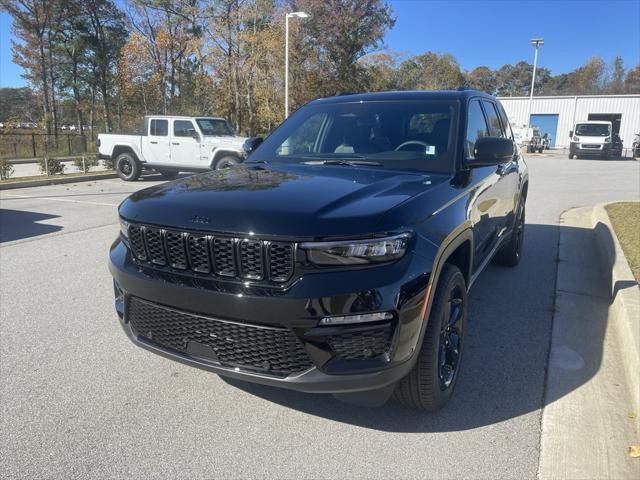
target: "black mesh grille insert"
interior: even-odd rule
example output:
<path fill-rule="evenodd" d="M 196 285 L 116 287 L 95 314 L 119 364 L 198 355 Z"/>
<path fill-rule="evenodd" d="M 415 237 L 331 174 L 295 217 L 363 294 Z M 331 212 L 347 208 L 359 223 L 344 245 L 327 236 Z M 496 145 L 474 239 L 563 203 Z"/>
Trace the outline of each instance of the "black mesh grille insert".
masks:
<path fill-rule="evenodd" d="M 166 240 L 167 252 L 171 266 L 175 268 L 183 270 L 187 268 L 187 261 L 184 243 L 184 235 L 180 232 L 166 231 Z"/>
<path fill-rule="evenodd" d="M 284 283 L 292 278 L 295 267 L 295 244 L 282 242 L 270 242 L 262 240 L 237 238 L 192 233 L 142 225 L 130 224 L 129 229 L 129 244 L 135 258 L 142 262 L 151 262 L 156 268 L 169 267 L 179 270 L 196 272 L 200 274 L 211 274 L 220 277 L 245 281 L 250 280 L 258 282 Z"/>
<path fill-rule="evenodd" d="M 269 262 L 270 276 L 272 280 L 281 282 L 289 279 L 293 271 L 293 248 L 291 244 L 273 243 L 269 247 Z"/>
<path fill-rule="evenodd" d="M 188 355 L 194 352 L 200 357 L 204 357 L 228 367 L 236 367 L 247 370 L 281 376 L 302 372 L 313 366 L 301 342 L 289 329 L 257 326 L 223 321 L 173 310 L 129 296 L 126 315 L 135 333 L 163 347 L 169 348 Z"/>
<path fill-rule="evenodd" d="M 160 265 L 165 265 L 166 263 L 165 255 L 163 246 L 162 233 L 160 229 L 148 227 L 144 229 L 147 243 L 147 248 L 149 257 L 153 263 Z"/>
<path fill-rule="evenodd" d="M 220 275 L 230 277 L 236 276 L 234 248 L 234 243 L 233 239 L 227 238 L 214 238 L 213 245 L 213 249 L 215 261 L 215 272 Z"/>
<path fill-rule="evenodd" d="M 339 335 L 329 336 L 327 340 L 333 351 L 342 358 L 348 360 L 358 360 L 371 358 L 390 352 L 393 330 L 391 324 L 375 329 L 346 333 Z"/>
<path fill-rule="evenodd" d="M 188 234 L 187 241 L 191 266 L 194 271 L 202 273 L 210 273 L 211 269 L 209 259 L 209 254 L 208 241 L 206 236 Z"/>
<path fill-rule="evenodd" d="M 262 245 L 261 241 L 243 240 L 240 244 L 241 269 L 243 278 L 258 280 L 263 278 L 263 268 Z"/>
<path fill-rule="evenodd" d="M 146 261 L 147 257 L 142 228 L 143 227 L 131 225 L 129 228 L 129 242 L 132 250 L 136 258 L 142 261 Z"/>

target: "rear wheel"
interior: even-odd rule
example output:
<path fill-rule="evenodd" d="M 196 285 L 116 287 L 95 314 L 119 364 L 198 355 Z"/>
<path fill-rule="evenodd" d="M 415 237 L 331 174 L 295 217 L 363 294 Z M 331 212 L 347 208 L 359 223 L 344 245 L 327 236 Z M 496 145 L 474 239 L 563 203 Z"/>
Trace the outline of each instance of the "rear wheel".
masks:
<path fill-rule="evenodd" d="M 408 375 L 397 383 L 394 393 L 395 399 L 406 406 L 434 412 L 444 406 L 451 397 L 458 378 L 463 345 L 463 338 L 467 307 L 467 296 L 464 276 L 455 265 L 445 264 L 440 275 L 434 297 L 432 309 L 428 319 L 423 341 L 415 365 Z"/>
<path fill-rule="evenodd" d="M 515 225 L 508 243 L 501 248 L 496 254 L 493 260 L 495 264 L 512 267 L 517 265 L 520 260 L 522 248 L 524 240 L 525 220 L 525 212 L 524 199 L 523 199 Z"/>
<path fill-rule="evenodd" d="M 239 159 L 237 157 L 231 156 L 224 156 L 217 160 L 214 164 L 213 170 L 219 170 L 232 167 L 233 166 L 239 163 Z"/>
<path fill-rule="evenodd" d="M 125 181 L 134 181 L 138 179 L 141 173 L 141 167 L 132 154 L 124 152 L 120 154 L 116 159 L 116 165 L 115 165 L 117 173 L 120 178 Z"/>

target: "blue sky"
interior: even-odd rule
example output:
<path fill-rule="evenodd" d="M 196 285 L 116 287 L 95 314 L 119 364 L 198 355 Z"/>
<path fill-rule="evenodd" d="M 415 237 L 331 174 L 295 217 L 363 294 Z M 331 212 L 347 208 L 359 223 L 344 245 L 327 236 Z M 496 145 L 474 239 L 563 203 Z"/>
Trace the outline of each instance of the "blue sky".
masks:
<path fill-rule="evenodd" d="M 532 62 L 533 52 L 528 40 L 533 37 L 545 37 L 545 44 L 540 51 L 539 64 L 550 69 L 555 74 L 571 71 L 596 54 L 608 61 L 621 54 L 627 67 L 640 63 L 640 0 L 543 0 L 531 1 L 505 0 L 483 1 L 461 0 L 438 1 L 426 0 L 397 0 L 391 2 L 397 19 L 395 27 L 386 35 L 385 42 L 387 48 L 409 54 L 421 53 L 430 50 L 442 53 L 452 53 L 459 61 L 463 69 L 471 69 L 483 65 L 494 68 L 521 60 Z M 20 68 L 11 62 L 11 17 L 5 13 L 0 13 L 0 86 L 24 86 Z"/>

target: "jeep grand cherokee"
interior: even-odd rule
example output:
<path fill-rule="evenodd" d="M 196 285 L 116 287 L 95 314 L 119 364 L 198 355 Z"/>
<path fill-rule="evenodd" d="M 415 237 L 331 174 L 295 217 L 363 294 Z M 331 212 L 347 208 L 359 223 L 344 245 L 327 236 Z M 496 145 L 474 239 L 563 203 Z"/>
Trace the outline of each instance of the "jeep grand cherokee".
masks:
<path fill-rule="evenodd" d="M 490 260 L 511 267 L 519 262 L 523 240 L 528 176 L 502 106 L 492 96 L 469 90 L 434 92 L 392 92 L 341 96 L 313 101 L 297 111 L 260 144 L 248 142 L 249 158 L 243 165 L 172 181 L 133 193 L 119 208 L 121 232 L 110 251 L 110 270 L 114 278 L 116 309 L 125 332 L 135 344 L 172 359 L 229 377 L 301 391 L 332 393 L 346 401 L 381 404 L 392 394 L 402 403 L 429 411 L 442 407 L 451 396 L 458 378 L 465 339 L 468 290 Z"/>

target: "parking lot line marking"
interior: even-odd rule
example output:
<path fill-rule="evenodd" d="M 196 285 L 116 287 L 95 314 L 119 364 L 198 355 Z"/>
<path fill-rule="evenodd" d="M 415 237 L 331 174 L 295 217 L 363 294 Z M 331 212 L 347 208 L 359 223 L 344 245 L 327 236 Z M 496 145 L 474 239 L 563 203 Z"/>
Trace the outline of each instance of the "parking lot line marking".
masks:
<path fill-rule="evenodd" d="M 106 206 L 110 206 L 117 207 L 118 204 L 102 202 L 94 202 L 68 199 L 58 198 L 54 196 L 42 196 L 34 197 L 23 195 L 5 193 L 4 196 L 20 199 L 44 199 L 54 201 L 69 203 L 86 204 L 93 205 Z"/>

